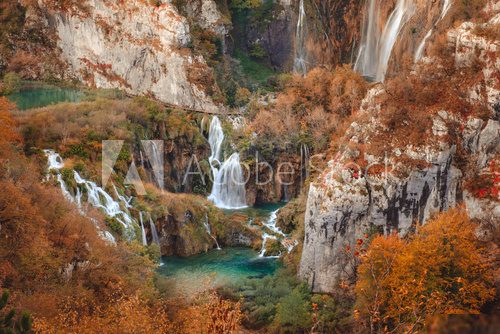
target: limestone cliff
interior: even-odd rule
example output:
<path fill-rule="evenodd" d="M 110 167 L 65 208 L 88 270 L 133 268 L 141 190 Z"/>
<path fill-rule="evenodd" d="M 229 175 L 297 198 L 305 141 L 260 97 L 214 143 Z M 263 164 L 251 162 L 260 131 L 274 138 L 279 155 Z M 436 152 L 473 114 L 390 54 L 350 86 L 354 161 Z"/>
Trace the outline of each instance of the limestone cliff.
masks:
<path fill-rule="evenodd" d="M 403 106 L 398 110 L 385 110 L 379 98 L 388 89 L 380 84 L 374 86 L 368 93 L 357 116 L 357 122 L 352 123 L 344 138 L 346 143 L 330 161 L 328 167 L 310 187 L 305 216 L 305 237 L 299 275 L 317 292 L 332 292 L 341 280 L 350 277 L 355 269 L 349 262 L 349 257 L 346 251 L 367 234 L 381 232 L 386 234 L 396 232 L 403 236 L 414 230 L 418 222 L 426 222 L 432 215 L 461 203 L 465 204 L 470 216 L 479 219 L 487 219 L 494 223 L 500 220 L 499 197 L 494 188 L 474 190 L 475 186 L 481 182 L 483 176 L 494 177 L 500 151 L 500 124 L 498 120 L 500 64 L 498 60 L 499 46 L 497 40 L 475 34 L 474 24 L 467 22 L 447 33 L 448 43 L 455 51 L 453 55 L 455 67 L 459 69 L 480 63 L 482 67 L 478 69 L 480 81 L 467 81 L 468 95 L 465 100 L 483 103 L 489 110 L 481 117 L 467 113 L 458 116 L 446 110 L 422 110 L 425 116 L 417 127 L 423 131 L 418 135 L 421 144 L 408 142 L 405 138 L 398 138 L 396 126 L 387 141 L 374 144 L 379 135 L 388 126 L 381 120 L 390 113 L 405 113 Z M 494 16 L 483 28 L 497 24 Z M 360 155 L 367 164 L 360 166 L 359 159 Z M 458 140 L 450 142 L 449 137 L 457 135 Z M 414 126 L 403 120 L 404 127 Z M 385 152 L 376 146 L 388 148 Z"/>
<path fill-rule="evenodd" d="M 192 54 L 188 46 L 190 39 L 190 30 L 185 18 L 179 14 L 174 6 L 169 2 L 161 1 L 155 4 L 145 1 L 133 0 L 118 3 L 100 0 L 87 0 L 77 4 L 72 2 L 67 6 L 57 6 L 50 1 L 40 0 L 39 5 L 44 11 L 49 25 L 55 29 L 57 37 L 57 44 L 62 53 L 62 57 L 69 65 L 69 71 L 76 78 L 90 85 L 100 88 L 119 88 L 135 95 L 147 95 L 152 96 L 166 103 L 184 107 L 209 111 L 214 111 L 218 108 L 204 92 L 203 81 L 198 77 L 208 69 L 203 58 Z"/>

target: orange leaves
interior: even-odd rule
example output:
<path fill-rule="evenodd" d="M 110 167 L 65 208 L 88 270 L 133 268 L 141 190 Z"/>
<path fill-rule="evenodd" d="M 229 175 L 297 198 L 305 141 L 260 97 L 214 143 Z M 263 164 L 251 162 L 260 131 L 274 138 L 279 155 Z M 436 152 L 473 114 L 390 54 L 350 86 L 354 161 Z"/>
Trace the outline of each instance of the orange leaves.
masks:
<path fill-rule="evenodd" d="M 357 307 L 367 326 L 373 326 L 381 330 L 386 326 L 401 326 L 401 328 L 421 328 L 433 314 L 444 314 L 460 312 L 471 313 L 478 313 L 482 305 L 494 297 L 493 277 L 490 263 L 486 262 L 475 236 L 475 226 L 460 208 L 442 214 L 419 229 L 414 238 L 404 243 L 397 235 L 375 238 L 369 247 L 367 253 L 358 269 L 359 279 L 356 286 L 357 300 Z"/>
<path fill-rule="evenodd" d="M 176 326 L 176 332 L 190 334 L 206 333 L 209 334 L 228 334 L 233 333 L 239 328 L 242 318 L 242 314 L 240 308 L 240 302 L 234 302 L 222 299 L 216 292 L 212 291 L 207 294 L 202 294 L 198 296 L 196 304 L 181 311 L 177 317 L 179 321 Z"/>
<path fill-rule="evenodd" d="M 0 97 L 0 144 L 20 142 L 21 138 L 16 130 L 16 123 L 11 114 L 12 111 L 16 109 L 15 105 L 8 100 L 8 99 L 4 97 Z"/>

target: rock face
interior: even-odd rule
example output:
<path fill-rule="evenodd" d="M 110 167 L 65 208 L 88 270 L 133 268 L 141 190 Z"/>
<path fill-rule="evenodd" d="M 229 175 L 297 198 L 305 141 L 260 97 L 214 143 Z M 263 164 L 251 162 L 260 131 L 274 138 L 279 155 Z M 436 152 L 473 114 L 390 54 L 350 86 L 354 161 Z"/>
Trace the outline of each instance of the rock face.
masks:
<path fill-rule="evenodd" d="M 497 172 L 488 170 L 497 164 L 500 151 L 500 124 L 498 120 L 498 96 L 500 65 L 498 58 L 497 42 L 473 35 L 468 22 L 448 33 L 449 42 L 456 46 L 455 63 L 457 67 L 465 65 L 476 56 L 484 62 L 483 72 L 484 78 L 478 87 L 471 87 L 469 99 L 485 101 L 490 109 L 490 119 L 484 120 L 470 116 L 459 119 L 443 110 L 436 113 L 427 131 L 431 144 L 420 146 L 392 147 L 392 152 L 376 156 L 364 153 L 369 165 L 360 170 L 351 161 L 356 152 L 352 148 L 371 141 L 380 125 L 381 106 L 376 98 L 384 91 L 379 84 L 369 91 L 362 104 L 359 116 L 365 122 L 353 123 L 345 136 L 350 144 L 328 163 L 328 167 L 310 187 L 305 214 L 305 237 L 299 273 L 300 277 L 308 282 L 315 292 L 332 292 L 341 280 L 351 276 L 355 268 L 349 264 L 346 249 L 353 249 L 358 239 L 376 231 L 387 234 L 396 232 L 403 236 L 414 230 L 417 222 L 425 222 L 434 214 L 464 202 L 471 218 L 486 219 L 495 222 L 500 221 L 500 208 L 498 194 L 490 198 L 479 198 L 468 191 L 464 184 L 468 180 L 464 174 L 477 175 Z M 460 131 L 460 147 L 444 139 L 456 129 L 449 128 L 449 122 L 456 122 Z M 460 169 L 457 163 L 460 150 L 467 158 L 469 170 Z M 381 173 L 369 173 L 378 169 Z"/>
<path fill-rule="evenodd" d="M 184 17 L 180 16 L 173 5 L 165 2 L 157 6 L 144 1 L 134 0 L 117 3 L 101 0 L 85 0 L 80 7 L 66 9 L 56 8 L 49 1 L 39 0 L 39 6 L 46 10 L 49 23 L 55 28 L 58 38 L 58 45 L 62 52 L 62 57 L 68 64 L 73 75 L 87 84 L 102 88 L 116 88 L 123 89 L 129 93 L 154 96 L 163 102 L 184 107 L 209 111 L 214 111 L 218 109 L 197 83 L 189 82 L 189 67 L 206 68 L 204 60 L 200 57 L 193 56 L 187 46 L 190 40 L 189 28 Z"/>

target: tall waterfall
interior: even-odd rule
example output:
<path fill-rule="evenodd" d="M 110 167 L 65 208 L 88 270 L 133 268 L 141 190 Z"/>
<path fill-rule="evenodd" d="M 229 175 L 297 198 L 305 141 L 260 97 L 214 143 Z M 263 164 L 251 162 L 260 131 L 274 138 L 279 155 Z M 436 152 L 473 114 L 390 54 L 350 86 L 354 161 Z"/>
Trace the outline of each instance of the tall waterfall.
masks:
<path fill-rule="evenodd" d="M 304 4 L 304 0 L 300 0 L 295 40 L 296 45 L 295 46 L 294 72 L 304 75 L 308 74 L 307 73 L 307 64 L 306 66 L 307 58 L 307 49 L 306 45 L 307 31 L 307 26 L 305 9 Z"/>
<path fill-rule="evenodd" d="M 245 181 L 240 162 L 240 158 L 238 153 L 233 153 L 228 160 L 221 164 L 221 159 L 222 153 L 221 149 L 224 136 L 220 120 L 215 115 L 211 123 L 209 133 L 209 141 L 212 152 L 209 160 L 214 180 L 212 191 L 208 199 L 212 201 L 217 207 L 227 209 L 237 209 L 246 207 L 246 198 Z"/>
<path fill-rule="evenodd" d="M 363 75 L 372 78 L 377 81 L 383 81 L 386 74 L 392 50 L 398 37 L 400 30 L 412 15 L 414 10 L 413 0 L 398 0 L 394 9 L 389 16 L 385 25 L 382 30 L 380 13 L 381 0 L 369 0 L 367 5 L 362 32 L 362 39 L 354 69 Z"/>
<path fill-rule="evenodd" d="M 445 17 L 451 7 L 453 1 L 449 0 L 444 0 L 442 10 L 440 16 L 436 22 L 433 26 L 427 33 L 417 48 L 417 49 L 414 56 L 414 61 L 417 62 L 422 58 L 425 50 L 425 48 L 427 41 L 431 36 L 433 32 L 434 27 Z"/>

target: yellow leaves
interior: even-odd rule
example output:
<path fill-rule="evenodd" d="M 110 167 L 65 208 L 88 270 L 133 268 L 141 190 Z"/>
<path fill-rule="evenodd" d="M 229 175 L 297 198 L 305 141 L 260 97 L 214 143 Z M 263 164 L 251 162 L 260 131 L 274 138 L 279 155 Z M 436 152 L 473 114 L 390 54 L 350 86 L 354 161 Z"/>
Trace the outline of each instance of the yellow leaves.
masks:
<path fill-rule="evenodd" d="M 373 317 L 374 305 L 381 305 L 375 309 L 382 312 L 387 319 L 388 324 L 404 324 L 416 322 L 417 327 L 422 326 L 427 314 L 444 313 L 459 310 L 466 310 L 470 313 L 479 311 L 482 305 L 494 297 L 493 279 L 491 263 L 485 260 L 475 238 L 475 226 L 461 209 L 456 209 L 440 215 L 418 230 L 417 234 L 409 241 L 403 242 L 396 236 L 376 237 L 368 249 L 367 254 L 358 269 L 359 279 L 356 286 L 357 304 L 361 316 L 369 319 Z"/>

